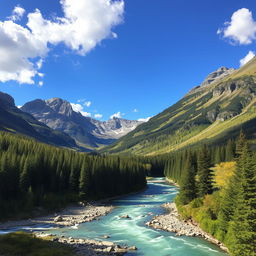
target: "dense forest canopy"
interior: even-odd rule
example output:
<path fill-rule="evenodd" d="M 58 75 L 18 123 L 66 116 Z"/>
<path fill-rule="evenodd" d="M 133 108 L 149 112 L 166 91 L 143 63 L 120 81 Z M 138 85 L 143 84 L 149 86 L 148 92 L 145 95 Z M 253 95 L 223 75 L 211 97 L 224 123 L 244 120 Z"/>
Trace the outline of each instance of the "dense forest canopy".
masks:
<path fill-rule="evenodd" d="M 42 206 L 46 208 L 55 208 L 58 206 L 62 206 L 69 202 L 78 200 L 99 199 L 119 195 L 138 190 L 146 186 L 145 174 L 146 170 L 146 166 L 135 159 L 127 158 L 121 158 L 117 156 L 106 156 L 90 155 L 83 153 L 76 152 L 71 150 L 54 147 L 23 137 L 1 132 L 0 137 L 0 217 L 2 218 L 9 216 L 16 212 L 32 210 L 36 206 Z"/>

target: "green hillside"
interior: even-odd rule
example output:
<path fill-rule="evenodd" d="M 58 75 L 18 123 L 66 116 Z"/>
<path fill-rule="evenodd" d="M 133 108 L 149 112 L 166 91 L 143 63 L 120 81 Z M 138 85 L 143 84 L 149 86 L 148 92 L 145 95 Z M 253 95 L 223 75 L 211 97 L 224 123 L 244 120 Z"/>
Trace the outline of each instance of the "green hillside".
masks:
<path fill-rule="evenodd" d="M 103 152 L 132 154 L 141 155 L 156 155 L 170 152 L 200 143 L 208 143 L 212 144 L 226 141 L 230 138 L 237 136 L 242 128 L 244 129 L 252 143 L 255 139 L 256 109 L 256 57 L 243 67 L 229 75 L 206 86 L 200 87 L 196 87 L 175 104 L 161 113 L 152 118 L 146 123 L 139 126 L 133 131 L 116 142 L 103 150 Z"/>

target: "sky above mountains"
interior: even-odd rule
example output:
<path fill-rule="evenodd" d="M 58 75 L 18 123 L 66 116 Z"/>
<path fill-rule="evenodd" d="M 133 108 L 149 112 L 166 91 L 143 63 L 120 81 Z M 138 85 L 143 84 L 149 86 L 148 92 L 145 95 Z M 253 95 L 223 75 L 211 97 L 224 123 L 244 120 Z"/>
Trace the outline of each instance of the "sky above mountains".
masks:
<path fill-rule="evenodd" d="M 127 0 L 121 1 L 99 0 L 47 0 L 43 1 L 33 0 L 0 0 L 0 90 L 9 93 L 15 98 L 17 105 L 22 105 L 26 102 L 37 98 L 46 99 L 58 96 L 71 102 L 74 110 L 79 111 L 84 115 L 103 120 L 116 116 L 131 119 L 138 119 L 150 117 L 160 112 L 174 103 L 193 87 L 201 83 L 208 74 L 221 66 L 238 68 L 254 56 L 256 35 L 256 2 L 251 0 L 217 1 L 197 0 L 193 1 L 179 0 Z"/>

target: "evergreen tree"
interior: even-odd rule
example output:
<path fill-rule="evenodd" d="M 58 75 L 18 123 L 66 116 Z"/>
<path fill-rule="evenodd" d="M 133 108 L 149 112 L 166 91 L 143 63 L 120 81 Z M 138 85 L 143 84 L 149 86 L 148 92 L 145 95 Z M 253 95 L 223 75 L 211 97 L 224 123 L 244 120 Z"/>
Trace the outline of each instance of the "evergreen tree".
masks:
<path fill-rule="evenodd" d="M 186 161 L 185 167 L 182 175 L 180 191 L 179 196 L 179 202 L 184 205 L 189 203 L 190 202 L 195 198 L 196 198 L 196 194 L 195 175 L 195 168 L 193 164 L 191 155 L 189 155 Z"/>
<path fill-rule="evenodd" d="M 238 166 L 240 173 L 240 183 L 235 212 L 231 227 L 231 233 L 230 231 L 231 239 L 230 238 L 231 245 L 231 254 L 235 256 L 255 256 L 256 254 L 256 193 L 256 167 L 255 154 L 253 157 L 250 153 L 246 144 L 245 144 L 243 148 L 240 148 L 240 157 L 238 161 Z"/>
<path fill-rule="evenodd" d="M 226 147 L 225 157 L 225 161 L 232 161 L 234 158 L 234 142 L 233 144 L 232 140 L 229 140 Z"/>
<path fill-rule="evenodd" d="M 202 150 L 199 152 L 197 165 L 198 171 L 197 169 L 198 179 L 198 196 L 201 197 L 202 197 L 207 194 L 211 194 L 213 192 L 213 188 L 212 171 L 210 168 L 211 166 L 210 158 L 208 149 L 205 145 Z"/>
<path fill-rule="evenodd" d="M 90 175 L 88 165 L 87 166 L 86 162 L 83 162 L 81 170 L 80 180 L 79 184 L 80 196 L 83 200 L 84 199 L 89 196 L 90 182 Z"/>
<path fill-rule="evenodd" d="M 30 184 L 30 166 L 29 159 L 27 158 L 24 165 L 22 172 L 21 171 L 19 183 L 21 192 L 26 193 L 28 191 Z"/>

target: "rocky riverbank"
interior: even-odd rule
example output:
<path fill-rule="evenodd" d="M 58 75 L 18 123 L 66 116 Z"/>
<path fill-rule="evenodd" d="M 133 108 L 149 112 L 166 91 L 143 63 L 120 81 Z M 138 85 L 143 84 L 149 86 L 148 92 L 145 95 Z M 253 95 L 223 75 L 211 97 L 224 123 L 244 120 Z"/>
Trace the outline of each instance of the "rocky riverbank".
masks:
<path fill-rule="evenodd" d="M 42 227 L 42 230 L 45 225 L 53 227 L 64 227 L 71 226 L 76 228 L 79 224 L 96 220 L 112 211 L 113 206 L 97 203 L 84 205 L 83 203 L 79 203 L 78 205 L 74 205 L 67 208 L 60 212 L 43 217 L 32 219 L 17 221 L 11 221 L 3 223 L 0 223 L 0 229 L 8 231 L 11 231 L 11 229 L 17 229 L 20 227 L 31 227 L 31 231 L 35 227 Z M 59 237 L 54 236 L 45 232 L 33 232 L 34 235 L 39 238 L 49 237 L 52 241 L 69 245 L 75 250 L 76 254 L 80 256 L 109 255 L 123 255 L 129 251 L 137 250 L 136 246 L 129 247 L 125 246 L 121 246 L 112 242 L 108 241 L 101 241 L 85 239 L 75 239 L 71 237 L 68 238 L 63 236 Z M 107 236 L 102 237 L 103 239 L 107 239 L 110 237 L 106 235 Z"/>
<path fill-rule="evenodd" d="M 167 203 L 162 206 L 169 212 L 164 215 L 155 216 L 152 220 L 146 223 L 146 225 L 147 225 L 154 228 L 176 233 L 176 236 L 194 236 L 201 237 L 217 245 L 223 250 L 227 252 L 228 250 L 222 243 L 207 233 L 202 230 L 197 224 L 191 221 L 183 221 L 179 214 L 176 206 L 175 203 Z"/>
<path fill-rule="evenodd" d="M 11 221 L 0 223 L 0 229 L 8 229 L 17 228 L 23 226 L 28 226 L 32 227 L 36 225 L 37 226 L 42 226 L 49 225 L 53 227 L 76 226 L 82 223 L 89 222 L 95 220 L 104 215 L 108 214 L 113 208 L 112 206 L 104 205 L 99 203 L 91 204 L 84 205 L 83 203 L 79 203 L 78 205 L 74 205 L 67 208 L 57 213 L 42 217 L 31 219 L 16 221 Z"/>
<path fill-rule="evenodd" d="M 36 237 L 41 238 L 48 237 L 52 237 L 50 240 L 57 243 L 60 243 L 71 246 L 74 250 L 77 256 L 91 256 L 102 255 L 100 256 L 109 255 L 123 255 L 128 252 L 137 250 L 138 249 L 134 246 L 130 247 L 118 245 L 110 241 L 100 241 L 89 239 L 77 239 L 70 237 L 68 238 L 63 236 L 59 237 L 53 236 L 43 232 L 38 232 L 34 233 Z"/>

